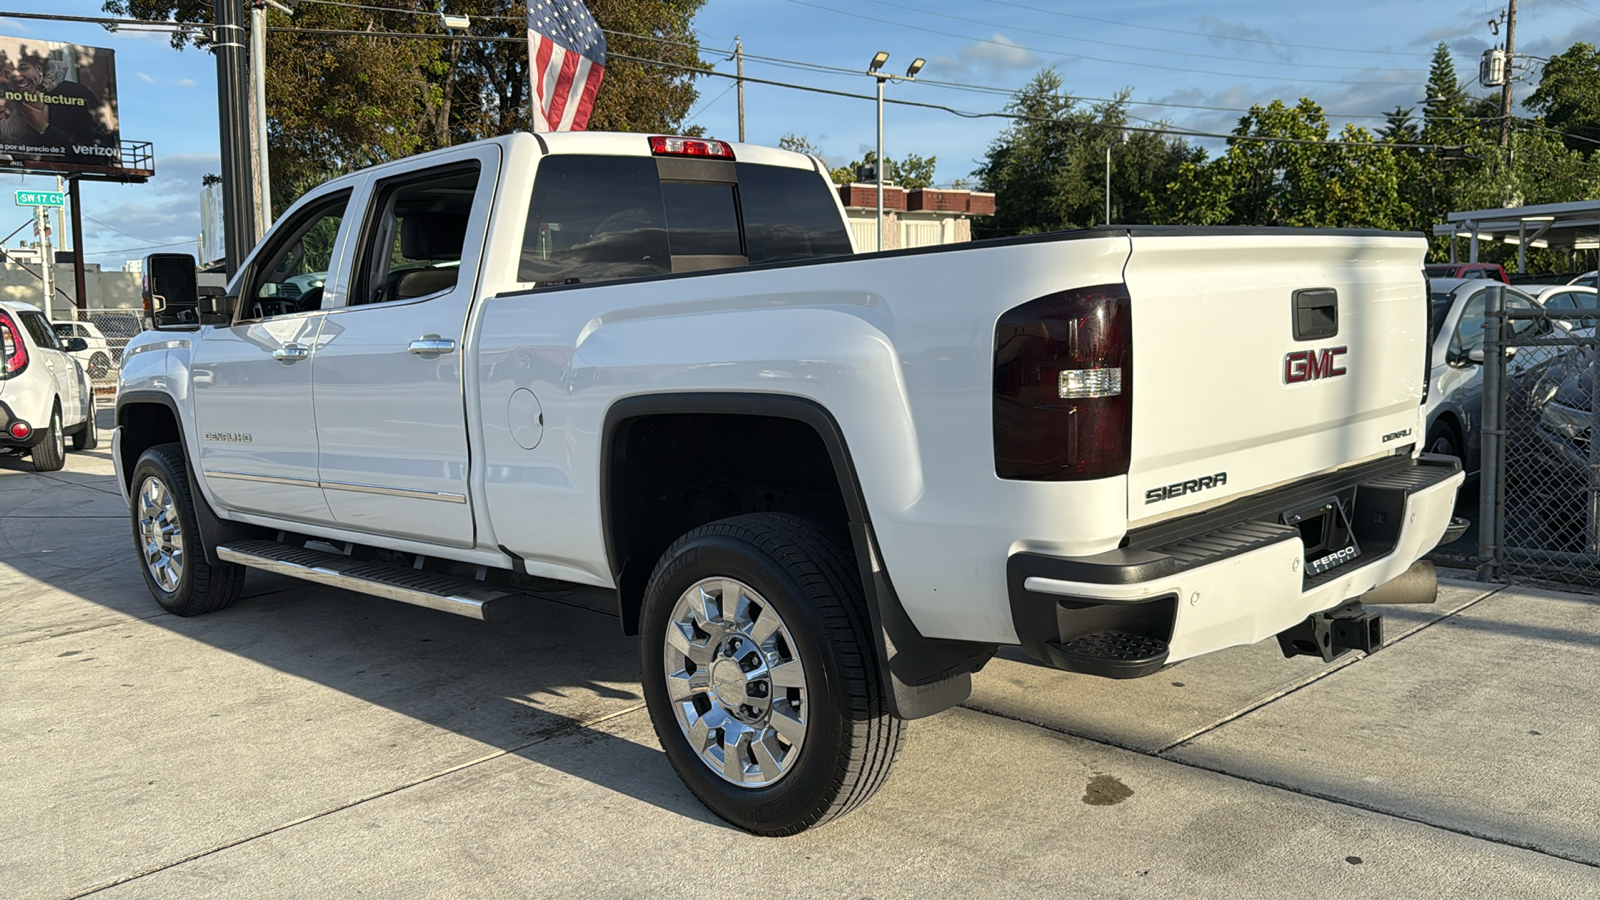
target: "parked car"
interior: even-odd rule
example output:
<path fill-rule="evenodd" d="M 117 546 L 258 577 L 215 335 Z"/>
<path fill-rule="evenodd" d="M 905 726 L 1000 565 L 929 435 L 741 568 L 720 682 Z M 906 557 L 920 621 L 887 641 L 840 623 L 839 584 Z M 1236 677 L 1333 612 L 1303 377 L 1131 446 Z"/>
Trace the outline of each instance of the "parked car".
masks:
<path fill-rule="evenodd" d="M 1117 679 L 1150 676 L 1175 661 L 1276 636 L 1283 654 L 1333 657 L 1382 645 L 1381 614 L 1365 604 L 1433 602 L 1438 584 L 1423 556 L 1452 531 L 1459 464 L 1420 452 L 1425 334 L 1421 236 L 1361 230 L 1112 227 L 858 255 L 836 190 L 813 157 L 771 148 L 673 136 L 568 132 L 512 135 L 373 166 L 306 192 L 248 256 L 223 296 L 198 296 L 192 256 L 147 258 L 153 329 L 131 340 L 120 374 L 113 458 L 129 503 L 139 569 L 157 604 L 180 616 L 215 611 L 236 602 L 250 567 L 483 619 L 548 578 L 614 589 L 621 628 L 639 635 L 641 691 L 666 758 L 692 792 L 720 817 L 762 835 L 791 835 L 857 808 L 884 782 L 911 720 L 965 701 L 975 672 L 1006 644 L 1061 670 Z M 285 279 L 327 270 L 317 309 L 286 303 Z"/>
<path fill-rule="evenodd" d="M 1489 263 L 1439 263 L 1424 265 L 1424 273 L 1430 279 L 1489 279 L 1508 284 L 1512 282 L 1502 265 Z"/>
<path fill-rule="evenodd" d="M 111 345 L 96 325 L 88 322 L 58 322 L 53 326 L 58 339 L 64 341 L 79 337 L 85 344 L 85 349 L 69 353 L 83 365 L 92 382 L 106 378 L 114 369 L 119 353 Z"/>
<path fill-rule="evenodd" d="M 1573 279 L 1568 283 L 1575 285 L 1593 287 L 1597 287 L 1597 280 L 1600 280 L 1600 272 L 1590 271 Z"/>
<path fill-rule="evenodd" d="M 1425 448 L 1430 452 L 1458 457 L 1469 474 L 1478 472 L 1481 455 L 1481 412 L 1483 399 L 1482 352 L 1486 290 L 1502 285 L 1493 279 L 1435 279 L 1430 281 L 1431 329 L 1430 379 L 1426 408 Z M 1506 287 L 1506 306 L 1510 309 L 1538 309 L 1533 297 L 1516 288 Z M 1514 325 L 1518 332 L 1550 327 L 1536 321 L 1525 320 Z M 1514 360 L 1508 367 L 1508 377 L 1523 378 L 1525 364 Z"/>
<path fill-rule="evenodd" d="M 98 445 L 92 386 L 80 363 L 69 354 L 84 351 L 88 346 L 83 338 L 59 339 L 39 309 L 23 304 L 0 302 L 0 451 L 29 455 L 36 471 L 55 471 L 63 468 L 68 436 L 75 450 L 92 449 Z"/>

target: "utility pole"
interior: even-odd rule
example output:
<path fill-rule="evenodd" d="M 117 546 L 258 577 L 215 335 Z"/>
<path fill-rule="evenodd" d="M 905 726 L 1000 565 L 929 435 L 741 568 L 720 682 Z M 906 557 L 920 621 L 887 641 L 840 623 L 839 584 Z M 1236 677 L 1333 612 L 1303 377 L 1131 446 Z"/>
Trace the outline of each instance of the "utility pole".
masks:
<path fill-rule="evenodd" d="M 1510 142 L 1513 95 L 1513 75 L 1515 66 L 1514 41 L 1517 11 L 1517 0 L 1508 0 L 1505 49 L 1506 53 L 1506 68 L 1505 79 L 1502 87 L 1501 104 L 1500 145 L 1506 149 L 1507 162 L 1509 167 L 1511 156 Z"/>
<path fill-rule="evenodd" d="M 266 0 L 251 0 L 251 46 L 250 65 L 252 96 L 254 160 L 258 170 L 256 188 L 260 195 L 256 207 L 256 222 L 259 235 L 264 235 L 272 223 L 266 104 Z"/>
<path fill-rule="evenodd" d="M 237 272 L 257 239 L 256 217 L 252 201 L 254 175 L 249 154 L 250 138 L 246 84 L 244 30 L 241 24 L 244 0 L 214 0 L 215 26 L 215 42 L 212 47 L 217 59 L 219 124 L 222 164 L 226 275 L 231 276 Z"/>
<path fill-rule="evenodd" d="M 35 225 L 39 238 L 39 253 L 41 274 L 44 296 L 42 311 L 47 321 L 53 323 L 54 319 L 52 313 L 54 289 L 53 253 L 50 246 L 50 236 L 49 215 L 44 206 L 35 207 L 36 219 Z"/>
<path fill-rule="evenodd" d="M 736 49 L 735 54 L 737 61 L 737 70 L 738 130 L 739 142 L 743 143 L 746 139 L 745 126 L 745 112 L 743 66 L 742 43 L 740 37 L 736 34 Z"/>

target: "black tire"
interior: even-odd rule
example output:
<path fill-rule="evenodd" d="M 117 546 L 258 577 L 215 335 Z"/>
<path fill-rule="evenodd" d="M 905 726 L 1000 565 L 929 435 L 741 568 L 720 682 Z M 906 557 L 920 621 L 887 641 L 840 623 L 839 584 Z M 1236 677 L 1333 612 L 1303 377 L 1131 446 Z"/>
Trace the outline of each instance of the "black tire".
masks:
<path fill-rule="evenodd" d="M 1435 423 L 1428 431 L 1423 452 L 1452 456 L 1465 462 L 1460 440 L 1454 428 L 1446 420 Z"/>
<path fill-rule="evenodd" d="M 87 419 L 81 429 L 72 435 L 72 451 L 83 451 L 97 449 L 99 441 L 96 417 L 96 404 L 91 391 L 88 401 Z"/>
<path fill-rule="evenodd" d="M 234 604 L 242 593 L 246 569 L 235 564 L 208 564 L 197 523 L 186 462 L 180 443 L 170 443 L 151 447 L 142 454 L 134 467 L 131 480 L 131 518 L 133 538 L 147 587 L 164 610 L 182 616 L 194 616 L 226 608 Z M 156 480 L 170 497 L 176 514 L 176 528 L 181 557 L 181 567 L 170 590 L 158 581 L 146 552 L 141 520 L 147 481 Z"/>
<path fill-rule="evenodd" d="M 87 373 L 91 380 L 101 380 L 111 371 L 111 361 L 105 353 L 96 351 L 91 357 L 87 366 Z"/>
<path fill-rule="evenodd" d="M 889 714 L 859 575 L 847 543 L 811 521 L 794 515 L 765 513 L 738 516 L 702 526 L 681 537 L 666 551 L 650 579 L 641 615 L 642 684 L 654 727 L 670 763 L 689 790 L 715 814 L 739 828 L 764 836 L 788 836 L 825 823 L 860 806 L 885 783 L 903 740 L 904 723 Z M 751 587 L 771 605 L 794 638 L 794 651 L 805 670 L 806 735 L 792 767 L 767 787 L 747 787 L 724 780 L 691 746 L 667 696 L 665 632 L 679 597 L 706 578 L 733 578 Z"/>
<path fill-rule="evenodd" d="M 52 472 L 61 470 L 65 462 L 65 436 L 62 430 L 60 409 L 57 405 L 52 410 L 49 428 L 42 441 L 33 447 L 30 454 L 35 472 Z"/>

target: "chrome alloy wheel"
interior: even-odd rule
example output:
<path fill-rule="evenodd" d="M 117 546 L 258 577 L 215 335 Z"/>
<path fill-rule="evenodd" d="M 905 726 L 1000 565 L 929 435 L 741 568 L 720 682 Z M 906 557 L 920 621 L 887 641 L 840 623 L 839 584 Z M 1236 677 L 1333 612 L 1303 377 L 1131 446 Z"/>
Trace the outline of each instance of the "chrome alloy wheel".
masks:
<path fill-rule="evenodd" d="M 184 541 L 178 512 L 173 494 L 159 478 L 147 477 L 140 486 L 137 497 L 141 551 L 148 569 L 155 583 L 165 592 L 175 593 L 182 578 L 184 564 Z"/>
<path fill-rule="evenodd" d="M 66 451 L 66 439 L 62 427 L 59 410 L 52 413 L 50 439 L 54 447 L 57 459 L 63 458 Z"/>
<path fill-rule="evenodd" d="M 749 586 L 732 579 L 714 578 L 700 581 L 682 594 L 673 608 L 665 634 L 664 663 L 667 691 L 676 719 L 691 747 L 711 769 L 728 782 L 745 787 L 764 787 L 775 783 L 796 765 L 805 739 L 809 716 L 804 669 L 792 636 L 772 605 Z"/>

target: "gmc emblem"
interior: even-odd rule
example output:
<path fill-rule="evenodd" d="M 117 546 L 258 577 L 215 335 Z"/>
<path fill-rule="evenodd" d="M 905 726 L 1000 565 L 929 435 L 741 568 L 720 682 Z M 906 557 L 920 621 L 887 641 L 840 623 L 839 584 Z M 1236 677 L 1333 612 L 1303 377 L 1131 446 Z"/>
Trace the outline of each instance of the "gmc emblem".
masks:
<path fill-rule="evenodd" d="M 1294 351 L 1286 354 L 1284 361 L 1284 380 L 1287 385 L 1342 376 L 1348 371 L 1337 364 L 1337 357 L 1344 355 L 1348 351 L 1346 346 L 1317 350 Z"/>

